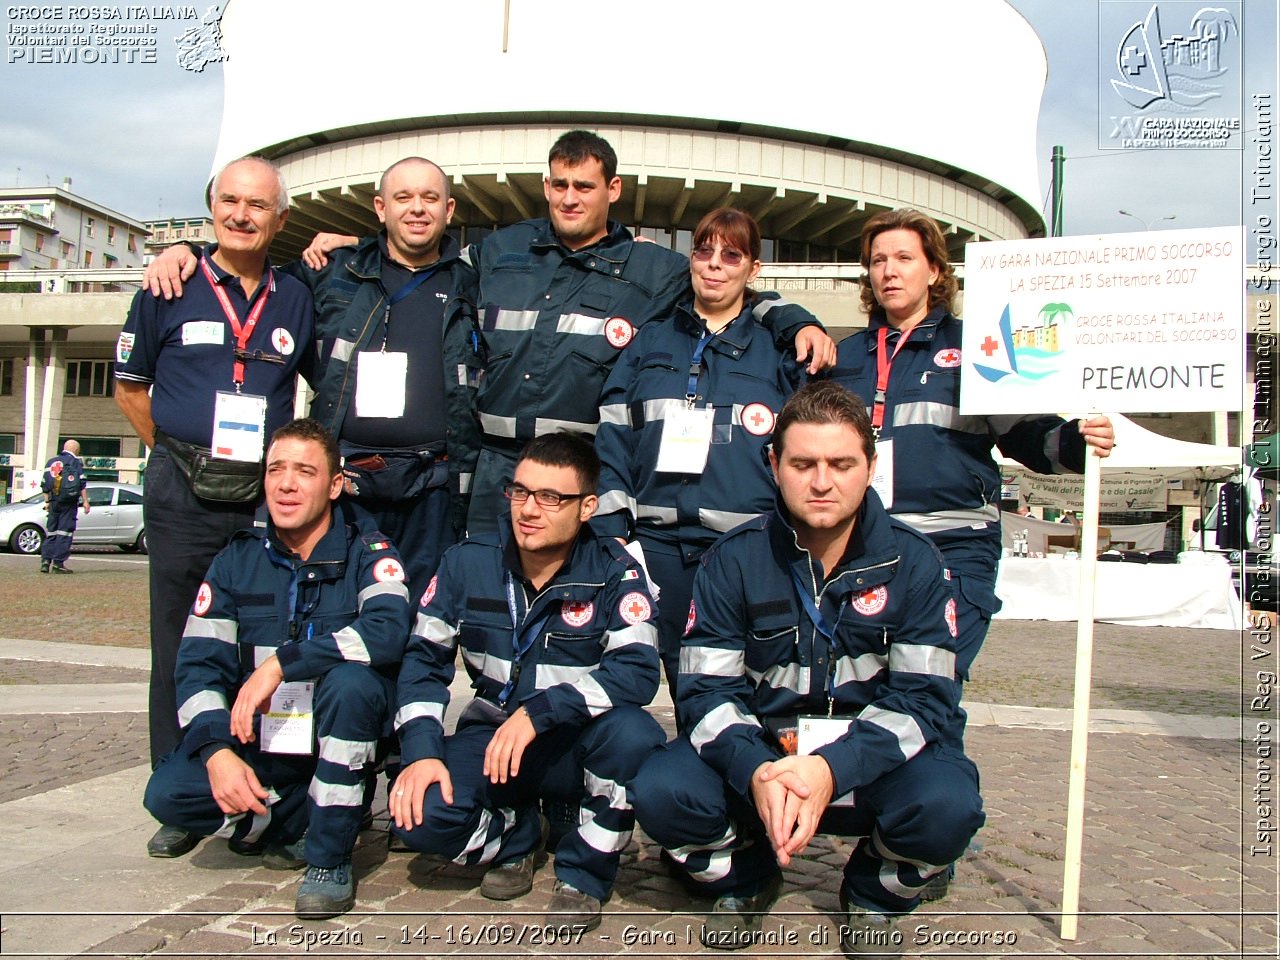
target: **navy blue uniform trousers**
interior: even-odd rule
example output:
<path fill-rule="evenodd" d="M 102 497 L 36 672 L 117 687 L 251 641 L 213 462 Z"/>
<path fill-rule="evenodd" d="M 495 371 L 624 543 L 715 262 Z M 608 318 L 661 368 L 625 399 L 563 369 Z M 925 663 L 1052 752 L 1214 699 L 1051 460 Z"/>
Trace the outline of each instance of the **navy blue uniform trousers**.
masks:
<path fill-rule="evenodd" d="M 363 805 L 375 768 L 375 748 L 379 737 L 390 734 L 390 707 L 395 697 L 395 682 L 363 664 L 340 664 L 321 677 L 315 688 L 314 710 L 318 757 L 264 753 L 255 742 L 235 747 L 237 754 L 252 767 L 262 786 L 272 793 L 265 816 L 252 813 L 226 816 L 213 798 L 208 776 L 199 752 L 181 747 L 162 759 L 148 782 L 143 804 L 159 822 L 203 836 L 215 835 L 249 843 L 293 843 L 306 831 L 306 860 L 313 866 L 332 867 L 351 858 L 363 813 Z"/>
<path fill-rule="evenodd" d="M 41 554 L 42 562 L 48 562 L 59 566 L 63 565 L 69 556 L 77 523 L 81 501 L 79 497 L 73 500 L 61 503 L 51 499 L 48 509 L 45 538 L 42 545 Z"/>
<path fill-rule="evenodd" d="M 857 791 L 855 807 L 827 807 L 817 832 L 859 838 L 844 871 L 843 884 L 851 902 L 873 911 L 895 914 L 912 910 L 927 879 L 958 858 L 984 821 L 976 766 L 956 749 L 929 743 L 917 756 Z M 729 788 L 721 776 L 698 756 L 689 741 L 681 736 L 650 756 L 633 781 L 637 820 L 646 833 L 670 854 L 686 873 L 691 886 L 710 896 L 756 894 L 779 868 L 762 823 L 752 803 Z"/>
<path fill-rule="evenodd" d="M 443 801 L 438 783 L 432 785 L 424 798 L 423 825 L 404 831 L 392 823 L 392 832 L 411 850 L 442 856 L 466 864 L 506 863 L 523 857 L 537 848 L 541 834 L 537 803 L 539 799 L 582 804 L 578 828 L 564 835 L 555 851 L 557 879 L 604 901 L 611 892 L 622 851 L 629 840 L 635 821 L 630 794 L 631 781 L 644 759 L 666 739 L 661 727 L 642 708 L 619 705 L 580 727 L 561 726 L 538 735 L 523 753 L 519 775 L 505 784 L 493 784 L 483 775 L 484 753 L 498 727 L 484 722 L 462 723 L 454 734 L 445 738 L 445 759 L 455 793 L 452 806 Z"/>
<path fill-rule="evenodd" d="M 196 498 L 165 447 L 155 448 L 147 464 L 144 491 L 144 522 L 148 538 L 150 602 L 151 667 L 149 691 L 149 724 L 152 767 L 179 745 L 181 739 L 174 677 L 179 646 L 197 591 L 216 555 L 236 530 L 252 526 L 255 504 L 217 504 Z"/>

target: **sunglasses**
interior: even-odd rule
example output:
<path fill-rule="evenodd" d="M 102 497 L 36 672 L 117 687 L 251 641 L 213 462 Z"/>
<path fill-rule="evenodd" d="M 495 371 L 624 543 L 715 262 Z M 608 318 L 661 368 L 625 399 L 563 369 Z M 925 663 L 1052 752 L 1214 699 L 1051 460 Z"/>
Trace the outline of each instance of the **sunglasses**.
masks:
<path fill-rule="evenodd" d="M 720 259 L 724 265 L 732 267 L 740 265 L 747 259 L 747 255 L 736 249 L 722 247 L 720 251 Z M 710 261 L 715 254 L 715 247 L 710 244 L 700 244 L 692 249 L 691 255 L 693 259 L 702 262 Z"/>

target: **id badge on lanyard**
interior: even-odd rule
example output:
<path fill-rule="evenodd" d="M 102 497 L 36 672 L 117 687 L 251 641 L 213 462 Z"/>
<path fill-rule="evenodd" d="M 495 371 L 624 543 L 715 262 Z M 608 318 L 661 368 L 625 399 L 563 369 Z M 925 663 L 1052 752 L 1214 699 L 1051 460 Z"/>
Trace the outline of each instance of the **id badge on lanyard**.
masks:
<path fill-rule="evenodd" d="M 264 311 L 274 286 L 274 274 L 269 269 L 265 279 L 265 287 L 242 324 L 228 296 L 205 259 L 201 259 L 200 266 L 236 337 L 236 351 L 233 363 L 234 393 L 218 391 L 215 397 L 214 421 L 210 446 L 215 458 L 257 463 L 262 461 L 265 448 L 265 424 L 267 397 L 243 394 L 241 389 L 245 379 L 245 355 L 248 342 Z"/>
<path fill-rule="evenodd" d="M 663 427 L 655 470 L 661 472 L 701 474 L 707 463 L 714 425 L 714 408 L 682 408 L 668 413 L 663 422 Z"/>
<path fill-rule="evenodd" d="M 379 352 L 368 351 L 357 354 L 357 372 L 355 402 L 355 414 L 360 417 L 397 419 L 404 416 L 406 400 L 407 366 L 408 354 L 403 352 Z"/>
<path fill-rule="evenodd" d="M 214 423 L 210 447 L 215 458 L 255 463 L 262 462 L 265 443 L 265 422 L 267 403 L 266 397 L 222 391 L 217 391 L 215 398 Z"/>
<path fill-rule="evenodd" d="M 843 717 L 802 716 L 798 718 L 797 740 L 797 755 L 808 755 L 817 749 L 838 739 L 847 734 L 852 723 L 852 717 Z M 843 795 L 832 799 L 828 805 L 834 806 L 855 807 L 855 791 L 850 791 Z"/>

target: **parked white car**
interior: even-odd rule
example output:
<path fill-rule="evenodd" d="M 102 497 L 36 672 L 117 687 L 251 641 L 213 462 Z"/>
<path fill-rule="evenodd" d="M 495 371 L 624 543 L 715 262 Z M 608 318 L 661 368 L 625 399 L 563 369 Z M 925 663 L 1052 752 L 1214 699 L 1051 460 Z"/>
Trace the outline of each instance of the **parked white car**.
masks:
<path fill-rule="evenodd" d="M 90 510 L 86 516 L 80 509 L 74 539 L 74 546 L 101 545 L 116 545 L 127 551 L 146 552 L 147 547 L 143 519 L 143 502 L 142 489 L 139 485 L 90 481 L 87 488 Z M 42 494 L 36 494 L 18 503 L 0 506 L 0 543 L 6 544 L 11 551 L 21 554 L 39 554 L 44 540 L 47 515 Z"/>

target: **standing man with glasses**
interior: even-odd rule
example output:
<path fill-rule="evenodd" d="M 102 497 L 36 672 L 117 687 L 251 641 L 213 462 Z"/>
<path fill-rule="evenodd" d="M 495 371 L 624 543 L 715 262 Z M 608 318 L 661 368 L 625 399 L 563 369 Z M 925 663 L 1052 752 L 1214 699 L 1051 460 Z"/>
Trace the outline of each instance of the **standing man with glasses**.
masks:
<path fill-rule="evenodd" d="M 401 670 L 396 721 L 404 767 L 389 796 L 394 835 L 413 851 L 447 857 L 457 863 L 488 865 L 479 891 L 489 899 L 510 900 L 530 892 L 549 826 L 537 811 L 539 799 L 582 804 L 579 822 L 556 846 L 556 887 L 548 912 L 553 922 L 589 929 L 597 926 L 634 824 L 629 785 L 644 758 L 666 738 L 645 709 L 660 683 L 654 605 L 643 570 L 613 539 L 597 537 L 585 523 L 595 510 L 599 463 L 588 439 L 556 432 L 528 443 L 503 491 L 510 504 L 510 523 L 494 538 L 469 539 L 448 551 L 424 595 Z M 443 727 L 458 646 L 477 693 L 446 738 Z"/>

